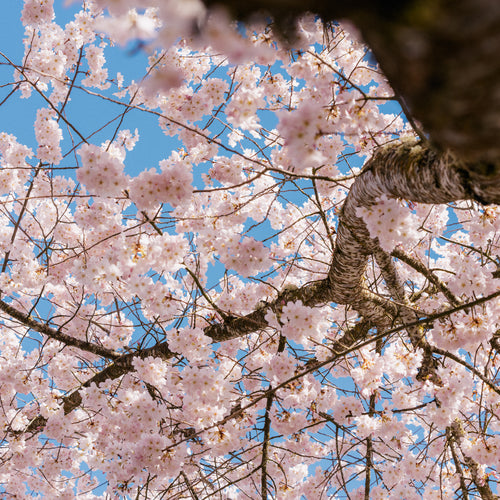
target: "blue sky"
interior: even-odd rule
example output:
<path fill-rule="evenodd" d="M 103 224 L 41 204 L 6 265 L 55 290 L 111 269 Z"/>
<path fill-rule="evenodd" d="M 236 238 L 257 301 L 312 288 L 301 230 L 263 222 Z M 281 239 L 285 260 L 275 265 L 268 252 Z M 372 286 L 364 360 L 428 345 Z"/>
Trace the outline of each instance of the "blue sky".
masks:
<path fill-rule="evenodd" d="M 157 166 L 158 161 L 168 156 L 171 150 L 179 146 L 178 142 L 165 136 L 157 125 L 157 117 L 133 110 L 126 115 L 119 129 L 129 128 L 132 134 L 137 127 L 141 138 L 148 137 L 138 142 L 135 150 L 128 154 L 126 164 L 128 173 L 135 175 L 143 169 Z M 15 135 L 19 141 L 36 151 L 36 143 L 33 125 L 36 117 L 36 109 L 46 107 L 44 100 L 34 91 L 29 99 L 20 99 L 17 92 L 0 105 L 0 131 Z M 75 88 L 72 93 L 72 102 L 66 107 L 67 117 L 86 138 L 105 125 L 111 118 L 120 117 L 124 108 L 87 94 Z M 8 0 L 2 6 L 2 15 L 0 19 L 0 51 L 15 64 L 21 64 L 24 52 L 23 42 L 24 30 L 20 20 L 23 2 L 19 0 Z M 139 50 L 134 50 L 134 43 L 126 47 L 106 47 L 105 54 L 110 78 L 115 78 L 118 71 L 124 75 L 126 85 L 132 79 L 139 80 L 145 73 L 147 62 L 146 54 Z M 0 80 L 4 86 L 0 88 L 0 102 L 4 101 L 14 86 L 4 82 L 14 83 L 13 70 L 4 57 L 0 56 Z M 62 26 L 73 19 L 75 14 L 79 9 L 77 4 L 69 7 L 63 7 L 64 1 L 56 0 L 54 4 L 56 15 L 55 21 Z M 110 138 L 119 120 L 117 120 L 89 139 L 89 142 L 99 143 Z M 70 151 L 71 145 L 68 139 L 68 132 L 62 123 L 64 138 L 62 145 L 63 155 Z M 69 164 L 64 160 L 60 166 L 74 166 L 74 160 Z M 115 85 L 107 91 L 108 95 L 117 90 Z"/>

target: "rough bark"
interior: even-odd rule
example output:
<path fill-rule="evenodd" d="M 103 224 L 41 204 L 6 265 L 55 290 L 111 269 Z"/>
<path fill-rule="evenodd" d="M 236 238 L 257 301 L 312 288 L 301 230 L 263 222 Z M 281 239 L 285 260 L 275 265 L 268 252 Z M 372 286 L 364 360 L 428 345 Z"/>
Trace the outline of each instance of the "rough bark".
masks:
<path fill-rule="evenodd" d="M 207 5 L 219 4 L 229 9 L 235 17 L 244 19 L 263 13 L 272 15 L 283 32 L 292 32 L 296 18 L 306 11 L 318 14 L 326 21 L 348 18 L 358 27 L 391 84 L 413 116 L 421 122 L 434 147 L 441 151 L 452 149 L 460 157 L 472 163 L 465 167 L 486 176 L 498 176 L 500 172 L 500 84 L 500 3 L 496 0 L 431 0 L 373 1 L 357 0 L 342 2 L 338 0 L 313 0 L 306 3 L 295 0 L 260 0 L 253 2 L 242 2 L 235 0 L 204 0 Z"/>
<path fill-rule="evenodd" d="M 459 200 L 470 199 L 486 203 L 500 203 L 500 177 L 495 180 L 478 176 L 471 176 L 464 168 L 464 164 L 450 153 L 439 154 L 415 140 L 410 140 L 380 148 L 366 164 L 362 174 L 353 185 L 342 210 L 341 220 L 337 232 L 337 239 L 329 275 L 332 286 L 332 302 L 355 305 L 359 298 L 364 273 L 368 258 L 376 248 L 376 242 L 372 241 L 364 223 L 357 215 L 357 209 L 362 206 L 369 207 L 384 194 L 391 198 L 402 198 L 416 202 L 440 204 Z"/>
<path fill-rule="evenodd" d="M 494 495 L 489 485 L 487 476 L 483 476 L 480 471 L 480 468 L 476 461 L 463 452 L 462 449 L 461 444 L 465 434 L 461 421 L 456 419 L 447 430 L 447 435 L 454 459 L 456 465 L 458 458 L 456 447 L 459 449 L 463 457 L 463 463 L 467 466 L 473 482 L 482 500 L 493 500 L 498 499 L 498 495 Z M 456 469 L 460 472 L 459 467 Z"/>
<path fill-rule="evenodd" d="M 432 203 L 444 203 L 466 199 L 494 203 L 500 203 L 500 178 L 493 184 L 489 178 L 484 184 L 480 178 L 473 178 L 463 170 L 463 163 L 449 153 L 440 155 L 415 140 L 406 141 L 380 148 L 368 162 L 352 187 L 341 212 L 335 247 L 328 277 L 308 284 L 300 288 L 283 290 L 275 300 L 242 317 L 226 317 L 224 321 L 207 326 L 204 333 L 216 342 L 238 338 L 267 327 L 265 316 L 269 309 L 277 311 L 287 302 L 300 300 L 306 305 L 312 307 L 332 302 L 349 305 L 356 309 L 365 321 L 383 329 L 392 324 L 400 312 L 400 307 L 393 302 L 376 296 L 364 286 L 363 278 L 369 257 L 379 248 L 376 240 L 371 240 L 364 221 L 356 216 L 357 207 L 374 205 L 377 198 L 384 194 L 392 198 L 401 197 L 415 202 Z M 93 383 L 99 384 L 107 380 L 112 380 L 132 371 L 134 357 L 144 358 L 150 356 L 170 359 L 175 355 L 165 342 L 140 351 L 128 353 L 116 359 L 107 367 L 62 399 L 65 413 L 70 412 L 81 404 L 81 390 Z M 45 419 L 37 416 L 29 426 L 30 431 L 39 430 L 45 423 Z M 396 290 L 396 284 L 393 298 L 402 301 L 401 291 Z M 405 312 L 402 316 L 405 324 L 414 318 Z"/>

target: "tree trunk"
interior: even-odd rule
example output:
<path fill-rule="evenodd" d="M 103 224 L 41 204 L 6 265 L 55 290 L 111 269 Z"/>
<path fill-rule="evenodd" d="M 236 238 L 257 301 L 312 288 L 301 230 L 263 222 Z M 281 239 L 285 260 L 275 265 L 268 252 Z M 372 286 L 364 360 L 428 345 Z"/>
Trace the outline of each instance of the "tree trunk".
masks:
<path fill-rule="evenodd" d="M 319 15 L 326 21 L 348 18 L 358 27 L 392 86 L 414 118 L 420 121 L 433 147 L 441 152 L 451 148 L 457 156 L 474 164 L 466 168 L 485 176 L 497 176 L 500 172 L 500 60 L 500 3 L 496 0 L 405 0 L 398 2 L 379 0 L 370 1 L 358 0 L 348 2 L 317 0 L 305 4 L 296 0 L 272 0 L 249 2 L 230 0 L 204 0 L 207 5 L 220 4 L 228 8 L 238 18 L 248 18 L 259 12 L 270 13 L 283 33 L 291 33 L 295 19 L 307 10 Z"/>

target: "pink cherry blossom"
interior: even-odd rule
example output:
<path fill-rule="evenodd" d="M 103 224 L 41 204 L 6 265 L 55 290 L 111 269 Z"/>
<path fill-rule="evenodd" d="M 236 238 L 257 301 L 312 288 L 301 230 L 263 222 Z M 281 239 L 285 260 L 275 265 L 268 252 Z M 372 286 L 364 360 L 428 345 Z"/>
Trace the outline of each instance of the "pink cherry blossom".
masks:
<path fill-rule="evenodd" d="M 416 137 L 422 132 L 404 117 L 393 92 L 354 26 L 344 21 L 327 25 L 311 14 L 297 20 L 296 36 L 285 39 L 267 17 L 238 23 L 222 9 L 207 8 L 202 0 L 97 0 L 71 3 L 71 15 L 59 1 L 25 0 L 7 26 L 23 23 L 24 54 L 2 50 L 5 117 L 0 132 L 0 425 L 3 431 L 0 488 L 1 498 L 279 498 L 492 498 L 498 491 L 496 466 L 500 447 L 500 402 L 498 394 L 500 213 L 497 204 L 481 204 L 496 190 L 494 174 L 480 195 L 461 161 L 453 162 Z M 24 129 L 9 119 L 9 112 L 23 117 Z M 405 147 L 409 152 L 402 163 L 392 161 Z M 405 162 L 426 153 L 413 170 Z"/>

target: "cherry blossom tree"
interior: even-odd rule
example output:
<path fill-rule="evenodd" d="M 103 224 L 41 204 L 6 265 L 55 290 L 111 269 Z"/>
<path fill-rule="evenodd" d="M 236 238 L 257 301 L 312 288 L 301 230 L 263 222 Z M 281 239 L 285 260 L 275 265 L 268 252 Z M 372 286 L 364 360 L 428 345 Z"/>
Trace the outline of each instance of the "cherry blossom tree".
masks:
<path fill-rule="evenodd" d="M 1 254 L 0 414 L 2 429 L 0 487 L 4 498 L 248 498 L 277 499 L 496 498 L 500 449 L 500 390 L 498 380 L 500 341 L 500 181 L 481 160 L 464 159 L 457 151 L 435 149 L 412 116 L 405 120 L 396 94 L 351 25 L 307 16 L 298 19 L 293 44 L 274 32 L 272 19 L 237 25 L 223 9 L 209 11 L 198 1 L 95 0 L 82 2 L 71 22 L 59 22 L 65 7 L 50 0 L 25 0 L 20 15 L 25 28 L 23 60 L 16 61 L 1 51 L 2 64 L 11 68 L 12 79 L 2 82 L 2 103 L 32 103 L 33 144 L 25 144 L 4 125 L 0 135 Z M 117 45 L 148 57 L 146 66 L 133 77 L 110 69 Z M 84 103 L 92 100 L 103 110 L 88 123 Z M 162 151 L 156 164 L 136 152 Z"/>

